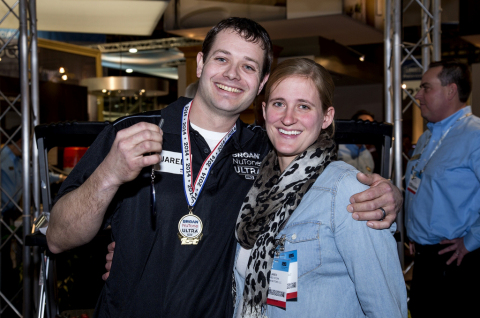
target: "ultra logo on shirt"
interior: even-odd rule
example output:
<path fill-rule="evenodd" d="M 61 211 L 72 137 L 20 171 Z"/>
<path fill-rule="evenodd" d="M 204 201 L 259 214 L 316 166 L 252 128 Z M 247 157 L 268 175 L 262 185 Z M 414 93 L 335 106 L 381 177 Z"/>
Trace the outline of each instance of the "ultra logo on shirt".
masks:
<path fill-rule="evenodd" d="M 237 174 L 244 177 L 248 180 L 254 180 L 258 174 L 260 166 L 262 161 L 260 158 L 260 154 L 247 152 L 240 153 L 234 153 L 232 156 L 234 169 Z"/>

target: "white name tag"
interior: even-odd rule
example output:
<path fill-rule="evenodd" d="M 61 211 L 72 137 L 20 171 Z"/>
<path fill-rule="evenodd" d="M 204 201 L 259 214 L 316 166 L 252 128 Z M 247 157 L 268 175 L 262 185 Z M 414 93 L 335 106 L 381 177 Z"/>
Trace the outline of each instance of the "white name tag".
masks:
<path fill-rule="evenodd" d="M 412 176 L 407 188 L 408 191 L 414 194 L 416 194 L 417 191 L 420 185 L 421 181 L 421 177 L 416 175 L 414 175 Z"/>
<path fill-rule="evenodd" d="M 271 271 L 269 283 L 269 287 L 267 300 L 267 304 L 275 306 L 286 309 L 287 292 L 287 288 L 289 272 L 290 259 L 282 259 L 274 258 Z"/>
<path fill-rule="evenodd" d="M 164 151 L 161 152 L 162 160 L 159 165 L 155 165 L 155 171 L 170 173 L 175 174 L 182 174 L 182 154 L 180 153 L 162 150 Z"/>

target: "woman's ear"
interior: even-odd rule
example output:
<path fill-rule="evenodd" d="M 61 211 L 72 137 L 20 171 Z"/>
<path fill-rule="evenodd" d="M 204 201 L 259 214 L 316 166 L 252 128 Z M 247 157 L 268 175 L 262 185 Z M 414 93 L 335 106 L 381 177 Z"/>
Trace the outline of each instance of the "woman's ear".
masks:
<path fill-rule="evenodd" d="M 325 113 L 324 116 L 322 127 L 322 129 L 325 129 L 330 126 L 333 121 L 334 117 L 335 111 L 334 107 L 330 106 Z"/>

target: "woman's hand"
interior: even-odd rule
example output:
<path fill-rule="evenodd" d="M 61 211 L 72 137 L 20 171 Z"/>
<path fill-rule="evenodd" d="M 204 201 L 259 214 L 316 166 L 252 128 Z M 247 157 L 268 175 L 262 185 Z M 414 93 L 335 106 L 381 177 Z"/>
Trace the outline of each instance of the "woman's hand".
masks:
<path fill-rule="evenodd" d="M 357 179 L 362 183 L 371 187 L 360 193 L 353 195 L 350 199 L 351 204 L 347 206 L 347 210 L 352 213 L 353 218 L 360 221 L 368 221 L 367 226 L 376 229 L 385 229 L 390 227 L 395 220 L 397 215 L 402 207 L 403 201 L 403 197 L 400 190 L 388 180 L 377 174 L 366 175 L 360 172 L 357 175 Z M 385 212 L 385 217 L 383 211 L 379 208 L 383 208 Z"/>

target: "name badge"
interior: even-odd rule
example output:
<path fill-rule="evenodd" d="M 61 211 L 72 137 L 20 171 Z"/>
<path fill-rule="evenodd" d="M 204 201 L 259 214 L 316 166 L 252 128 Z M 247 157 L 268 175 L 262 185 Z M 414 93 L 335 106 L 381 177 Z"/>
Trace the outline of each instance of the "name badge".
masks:
<path fill-rule="evenodd" d="M 162 159 L 160 163 L 160 164 L 155 165 L 155 171 L 156 171 L 175 174 L 182 174 L 183 165 L 182 164 L 182 154 L 180 153 L 168 151 L 163 150 L 161 153 Z"/>
<path fill-rule="evenodd" d="M 267 304 L 279 307 L 279 308 L 286 309 L 287 286 L 289 269 L 290 260 L 286 259 L 282 259 L 274 258 L 271 272 L 270 277 Z"/>
<path fill-rule="evenodd" d="M 297 249 L 292 251 L 284 252 L 280 254 L 280 259 L 289 259 L 289 269 L 287 285 L 287 295 L 286 297 L 287 301 L 297 301 L 298 281 L 298 270 L 297 253 Z"/>
<path fill-rule="evenodd" d="M 417 191 L 421 182 L 421 176 L 415 172 L 413 173 L 407 188 L 408 191 L 414 194 L 416 194 Z"/>

